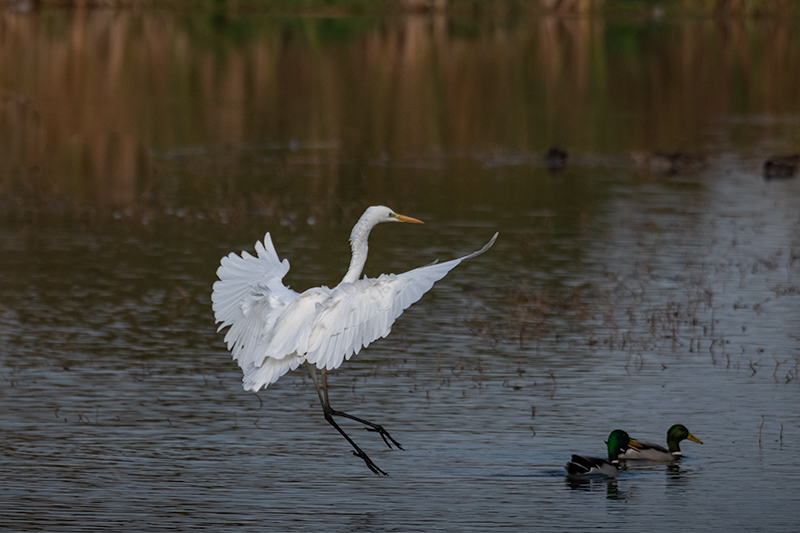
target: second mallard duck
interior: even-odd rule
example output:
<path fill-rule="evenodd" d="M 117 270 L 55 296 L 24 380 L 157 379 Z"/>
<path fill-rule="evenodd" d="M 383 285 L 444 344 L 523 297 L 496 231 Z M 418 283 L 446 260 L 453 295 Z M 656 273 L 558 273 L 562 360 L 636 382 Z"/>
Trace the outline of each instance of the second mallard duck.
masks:
<path fill-rule="evenodd" d="M 675 460 L 681 457 L 680 442 L 684 440 L 689 440 L 703 445 L 701 440 L 692 435 L 684 425 L 677 424 L 670 427 L 667 433 L 667 449 L 659 445 L 640 441 L 636 441 L 639 446 L 635 447 L 630 447 L 622 453 L 618 455 L 618 459 L 631 460 L 641 459 L 653 461 L 667 462 Z"/>

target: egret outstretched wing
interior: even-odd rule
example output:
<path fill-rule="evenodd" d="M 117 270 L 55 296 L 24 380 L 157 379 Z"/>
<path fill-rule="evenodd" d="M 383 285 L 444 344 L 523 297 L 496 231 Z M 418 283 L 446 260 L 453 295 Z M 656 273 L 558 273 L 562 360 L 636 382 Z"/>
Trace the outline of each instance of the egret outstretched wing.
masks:
<path fill-rule="evenodd" d="M 285 286 L 282 281 L 289 269 L 289 262 L 278 257 L 268 232 L 263 243 L 256 242 L 257 257 L 243 251 L 241 256 L 232 253 L 222 259 L 217 272 L 219 280 L 213 284 L 212 305 L 216 320 L 219 324 L 218 330 L 231 326 L 225 337 L 225 341 L 234 358 L 245 371 L 252 366 L 260 367 L 267 347 L 274 333 L 274 327 L 288 307 L 298 300 L 300 295 Z M 292 352 L 280 354 L 282 358 Z"/>
<path fill-rule="evenodd" d="M 332 290 L 327 299 L 318 305 L 319 312 L 312 331 L 306 360 L 320 368 L 333 369 L 338 367 L 347 359 L 377 339 L 388 335 L 395 320 L 411 305 L 419 300 L 438 281 L 461 262 L 484 252 L 494 244 L 497 233 L 482 249 L 461 258 L 422 267 L 400 274 L 384 274 L 376 279 L 365 278 L 351 283 L 342 283 Z"/>
<path fill-rule="evenodd" d="M 244 374 L 244 389 L 256 391 L 274 381 L 306 360 L 320 368 L 332 369 L 377 339 L 388 335 L 395 320 L 460 262 L 482 253 L 494 244 L 497 234 L 481 250 L 460 258 L 415 269 L 399 275 L 385 274 L 376 279 L 365 278 L 351 283 L 342 283 L 332 290 L 326 287 L 317 287 L 299 294 L 283 285 L 282 279 L 289 270 L 289 261 L 279 259 L 268 232 L 263 243 L 256 242 L 257 257 L 243 251 L 241 256 L 233 253 L 222 259 L 212 293 L 213 308 L 221 329 L 231 326 L 224 339 Z"/>

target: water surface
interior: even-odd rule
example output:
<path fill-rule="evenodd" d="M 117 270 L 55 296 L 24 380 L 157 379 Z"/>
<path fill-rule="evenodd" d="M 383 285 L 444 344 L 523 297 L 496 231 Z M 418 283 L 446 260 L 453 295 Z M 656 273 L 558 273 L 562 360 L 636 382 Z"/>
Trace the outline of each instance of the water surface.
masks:
<path fill-rule="evenodd" d="M 3 64 L 32 74 L 3 80 L 5 126 L 29 144 L 6 144 L 0 241 L 0 527 L 11 530 L 230 529 L 413 531 L 560 530 L 795 530 L 798 503 L 800 320 L 800 193 L 796 180 L 764 181 L 759 165 L 769 153 L 797 149 L 800 129 L 797 95 L 786 96 L 796 69 L 779 38 L 792 22 L 691 20 L 625 25 L 599 19 L 534 21 L 499 28 L 423 17 L 350 26 L 333 42 L 310 39 L 333 33 L 309 19 L 243 19 L 246 39 L 218 35 L 207 47 L 199 44 L 206 22 L 167 13 L 91 12 L 81 14 L 3 15 Z M 367 348 L 331 376 L 333 406 L 384 424 L 406 451 L 388 450 L 377 436 L 347 424 L 348 431 L 390 477 L 373 476 L 322 417 L 312 383 L 301 370 L 256 395 L 241 389 L 241 376 L 214 325 L 209 296 L 220 256 L 247 248 L 270 230 L 279 253 L 293 264 L 286 281 L 297 290 L 338 281 L 348 265 L 348 231 L 365 206 L 379 202 L 426 221 L 426 226 L 380 226 L 373 233 L 366 273 L 396 272 L 469 253 L 500 232 L 493 250 L 458 267 L 398 320 L 390 336 Z M 605 438 L 615 427 L 659 443 L 672 423 L 684 423 L 704 444 L 686 443 L 680 465 L 632 467 L 612 482 L 569 483 L 562 467 L 572 453 L 603 454 Z M 82 87 L 64 86 L 67 95 L 83 95 L 100 136 L 87 135 L 91 120 L 47 97 L 46 75 L 59 50 L 85 67 Z M 694 41 L 727 53 L 730 100 L 708 95 L 714 77 L 692 62 Z M 658 149 L 688 149 L 704 156 L 703 168 L 666 176 L 639 164 Z M 64 35 L 93 35 L 109 17 L 127 32 L 108 34 L 126 53 L 98 57 Z M 115 58 L 167 76 L 140 85 L 124 83 L 129 66 L 103 78 L 100 66 Z M 570 152 L 565 172 L 548 173 L 541 156 L 552 143 Z M 16 63 L 22 37 L 38 42 L 35 67 Z M 169 49 L 162 63 L 137 62 L 154 46 Z M 739 69 L 736 50 L 751 53 L 750 70 Z M 682 61 L 695 65 L 672 78 L 661 77 Z M 249 60 L 272 67 L 260 79 Z M 418 77 L 391 77 L 392 67 Z M 110 100 L 91 97 L 101 87 Z"/>

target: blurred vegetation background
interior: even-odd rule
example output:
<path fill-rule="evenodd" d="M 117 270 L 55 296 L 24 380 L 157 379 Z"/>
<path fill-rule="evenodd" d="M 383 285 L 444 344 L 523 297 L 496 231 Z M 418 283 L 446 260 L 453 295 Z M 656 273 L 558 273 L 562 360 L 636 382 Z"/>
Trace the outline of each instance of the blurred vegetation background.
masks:
<path fill-rule="evenodd" d="M 299 0 L 259 1 L 7 0 L 0 3 L 0 216 L 7 221 L 43 220 L 49 217 L 101 220 L 122 210 L 188 210 L 218 218 L 220 210 L 273 212 L 290 196 L 321 208 L 383 196 L 400 169 L 412 177 L 416 169 L 447 169 L 455 187 L 479 197 L 486 186 L 470 179 L 473 166 L 520 165 L 538 169 L 541 154 L 551 146 L 567 147 L 578 164 L 616 167 L 634 164 L 636 155 L 661 150 L 688 150 L 757 158 L 772 151 L 796 152 L 800 144 L 795 123 L 800 113 L 800 28 L 797 2 L 777 0 L 595 1 L 429 0 L 421 1 Z"/>

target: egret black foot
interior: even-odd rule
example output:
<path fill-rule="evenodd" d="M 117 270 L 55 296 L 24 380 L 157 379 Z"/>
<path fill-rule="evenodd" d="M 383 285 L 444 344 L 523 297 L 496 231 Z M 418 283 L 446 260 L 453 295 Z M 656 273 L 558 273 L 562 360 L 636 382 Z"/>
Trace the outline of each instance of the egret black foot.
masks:
<path fill-rule="evenodd" d="M 388 476 L 388 474 L 384 471 L 378 467 L 374 463 L 363 451 L 359 450 L 352 450 L 353 455 L 360 458 L 364 461 L 366 465 L 374 474 L 379 475 Z"/>
<path fill-rule="evenodd" d="M 391 449 L 392 445 L 403 451 L 403 448 L 381 425 L 368 421 L 347 413 L 335 410 L 329 407 L 328 409 L 324 409 L 325 414 L 329 416 L 337 416 L 347 418 L 367 426 L 366 429 L 369 431 L 377 432 L 381 437 L 387 446 Z"/>
<path fill-rule="evenodd" d="M 382 426 L 378 425 L 374 425 L 367 423 L 368 427 L 366 429 L 369 431 L 377 432 L 381 436 L 383 440 L 391 450 L 392 444 L 401 451 L 405 449 L 394 439 L 391 436 Z"/>
<path fill-rule="evenodd" d="M 347 414 L 335 411 L 329 408 L 324 410 L 324 419 L 337 430 L 348 442 L 353 448 L 352 453 L 363 460 L 368 468 L 375 474 L 387 476 L 388 474 L 378 467 L 369 457 L 341 428 L 335 421 L 333 417 L 335 415 L 343 416 L 367 424 L 371 430 L 379 432 L 386 443 L 389 445 L 384 434 L 399 446 L 383 428 L 374 424 L 362 420 Z M 376 425 L 381 431 L 375 429 Z"/>

